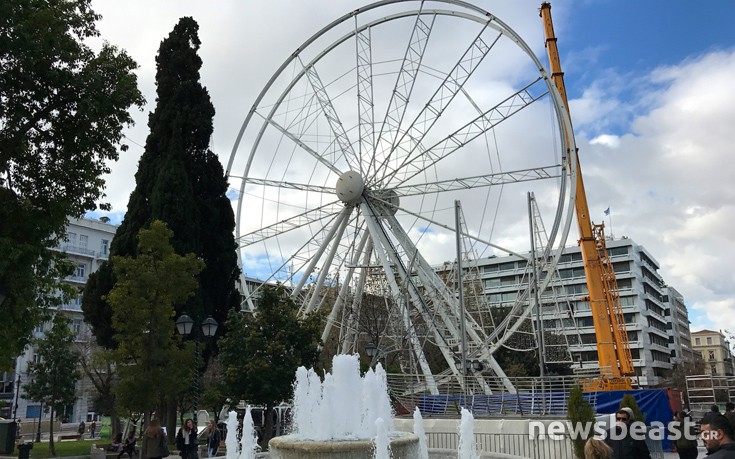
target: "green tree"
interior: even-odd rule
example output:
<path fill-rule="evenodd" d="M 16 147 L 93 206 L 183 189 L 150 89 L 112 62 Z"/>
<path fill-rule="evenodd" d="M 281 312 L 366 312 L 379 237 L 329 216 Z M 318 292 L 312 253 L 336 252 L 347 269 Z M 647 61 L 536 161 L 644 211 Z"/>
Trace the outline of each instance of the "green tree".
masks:
<path fill-rule="evenodd" d="M 92 395 L 94 411 L 102 415 L 110 417 L 112 439 L 121 429 L 119 415 L 115 405 L 115 394 L 114 389 L 118 378 L 114 352 L 103 348 L 96 347 L 90 338 L 79 344 L 80 365 L 84 374 L 91 382 L 94 388 Z"/>
<path fill-rule="evenodd" d="M 173 322 L 174 304 L 185 300 L 197 290 L 197 276 L 203 268 L 203 262 L 190 253 L 185 256 L 177 255 L 170 243 L 173 233 L 162 221 L 154 221 L 149 229 L 140 231 L 137 257 L 114 257 L 113 265 L 117 281 L 107 299 L 112 307 L 112 316 L 115 338 L 119 345 L 115 353 L 118 364 L 117 369 L 120 380 L 114 391 L 119 405 L 124 411 L 150 413 L 154 408 L 159 414 L 166 405 L 166 400 L 177 397 L 189 387 L 189 382 L 194 362 L 194 353 L 192 344 L 182 346 Z"/>
<path fill-rule="evenodd" d="M 588 401 L 584 397 L 584 393 L 581 386 L 577 385 L 571 389 L 567 404 L 567 417 L 571 424 L 574 431 L 585 432 L 585 427 L 591 425 L 595 419 L 595 415 L 594 410 Z M 588 436 L 580 435 L 572 440 L 574 453 L 577 458 L 581 459 L 585 459 L 584 450 L 584 446 Z M 588 432 L 592 432 L 591 427 Z"/>
<path fill-rule="evenodd" d="M 74 335 L 70 328 L 70 321 L 58 312 L 53 319 L 52 326 L 46 334 L 45 338 L 38 340 L 36 353 L 40 359 L 29 363 L 30 382 L 24 385 L 23 389 L 30 399 L 44 404 L 50 408 L 50 439 L 49 448 L 52 455 L 56 455 L 53 437 L 54 414 L 64 410 L 66 406 L 74 403 L 76 394 L 76 384 L 80 377 L 77 367 L 79 355 L 74 348 Z"/>
<path fill-rule="evenodd" d="M 137 87 L 136 64 L 127 54 L 106 43 L 95 53 L 85 42 L 100 35 L 94 23 L 101 17 L 90 8 L 91 0 L 54 2 L 34 0 L 3 2 L 0 18 L 0 223 L 0 288 L 6 296 L 0 318 L 0 363 L 3 370 L 8 358 L 17 356 L 29 342 L 34 327 L 51 318 L 47 308 L 60 302 L 56 297 L 59 278 L 66 276 L 64 265 L 58 263 L 61 256 L 50 251 L 63 239 L 67 217 L 81 215 L 96 208 L 96 202 L 103 197 L 104 182 L 102 175 L 109 172 L 109 163 L 118 158 L 118 149 L 125 150 L 122 140 L 122 128 L 133 123 L 128 110 L 132 105 L 141 106 L 144 101 Z"/>
<path fill-rule="evenodd" d="M 283 286 L 263 288 L 255 314 L 231 311 L 227 321 L 227 331 L 220 344 L 220 357 L 224 370 L 226 387 L 230 396 L 235 400 L 246 400 L 249 404 L 266 406 L 265 431 L 260 444 L 265 449 L 273 433 L 272 414 L 275 405 L 291 398 L 296 369 L 300 366 L 313 367 L 317 363 L 319 355 L 318 347 L 322 320 L 320 316 L 313 314 L 301 320 L 298 316 L 298 308 Z"/>
<path fill-rule="evenodd" d="M 641 412 L 639 407 L 633 395 L 631 394 L 624 394 L 620 404 L 620 408 L 631 408 L 633 411 L 633 421 L 645 422 L 645 415 Z"/>
<path fill-rule="evenodd" d="M 183 17 L 161 44 L 156 60 L 157 105 L 149 120 L 150 133 L 135 177 L 136 185 L 130 197 L 126 215 L 111 244 L 112 266 L 115 262 L 114 256 L 134 256 L 137 252 L 136 234 L 155 220 L 163 220 L 174 233 L 171 243 L 178 254 L 194 253 L 207 265 L 199 276 L 200 286 L 194 295 L 174 306 L 178 314 L 185 311 L 198 323 L 210 315 L 221 324 L 225 322 L 228 310 L 239 306 L 240 299 L 235 284 L 238 274 L 236 247 L 234 240 L 234 216 L 230 202 L 226 195 L 228 187 L 223 168 L 216 155 L 208 149 L 213 128 L 212 120 L 215 112 L 207 90 L 201 85 L 199 71 L 203 63 L 198 55 L 200 44 L 197 24 L 192 18 Z M 114 269 L 107 265 L 90 276 L 82 307 L 99 343 L 107 347 L 115 347 L 112 331 L 112 310 L 104 298 L 115 283 Z"/>

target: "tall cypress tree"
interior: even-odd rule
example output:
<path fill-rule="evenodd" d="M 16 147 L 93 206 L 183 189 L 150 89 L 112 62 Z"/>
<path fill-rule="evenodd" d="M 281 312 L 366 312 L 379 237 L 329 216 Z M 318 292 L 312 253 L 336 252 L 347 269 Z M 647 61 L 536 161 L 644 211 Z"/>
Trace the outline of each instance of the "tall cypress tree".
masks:
<path fill-rule="evenodd" d="M 177 314 L 186 311 L 198 324 L 210 314 L 221 324 L 225 322 L 228 310 L 240 305 L 235 283 L 238 273 L 234 235 L 234 213 L 226 195 L 227 184 L 223 168 L 217 157 L 208 147 L 213 130 L 214 109 L 207 90 L 201 85 L 199 72 L 202 62 L 197 53 L 201 43 L 198 36 L 198 25 L 191 17 L 183 17 L 161 44 L 156 58 L 157 107 L 149 117 L 150 132 L 135 176 L 136 186 L 130 197 L 126 215 L 110 245 L 111 256 L 135 257 L 137 249 L 136 237 L 140 229 L 149 227 L 153 220 L 164 221 L 174 234 L 171 242 L 177 254 L 195 253 L 207 265 L 199 277 L 200 289 L 187 303 L 174 306 Z M 114 347 L 110 306 L 103 298 L 109 293 L 115 281 L 108 261 L 97 273 L 91 275 L 84 293 L 82 309 L 99 343 L 107 347 Z"/>

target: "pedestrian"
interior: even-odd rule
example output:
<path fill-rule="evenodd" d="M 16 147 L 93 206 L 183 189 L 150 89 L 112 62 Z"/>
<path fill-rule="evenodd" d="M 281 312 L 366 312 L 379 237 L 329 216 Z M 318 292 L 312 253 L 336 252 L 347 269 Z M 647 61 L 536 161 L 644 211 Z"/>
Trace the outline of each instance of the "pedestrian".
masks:
<path fill-rule="evenodd" d="M 93 419 L 89 426 L 90 434 L 90 438 L 94 438 L 95 437 L 96 425 L 96 421 Z"/>
<path fill-rule="evenodd" d="M 724 415 L 717 413 L 709 413 L 703 420 L 700 427 L 700 433 L 708 452 L 707 459 L 735 459 L 735 441 L 733 441 L 733 429 L 728 420 Z"/>
<path fill-rule="evenodd" d="M 180 452 L 182 459 L 198 459 L 198 436 L 193 424 L 192 419 L 188 418 L 176 434 L 176 444 L 177 448 Z"/>
<path fill-rule="evenodd" d="M 585 459 L 611 459 L 613 452 L 612 448 L 603 440 L 593 437 L 585 443 L 584 451 L 584 455 Z"/>
<path fill-rule="evenodd" d="M 136 450 L 136 440 L 134 431 L 130 431 L 127 436 L 120 452 L 118 455 L 117 459 L 121 459 L 124 454 L 128 454 L 130 459 L 133 459 L 133 455 L 135 454 Z"/>
<path fill-rule="evenodd" d="M 210 420 L 208 424 L 207 431 L 207 441 L 208 457 L 211 458 L 216 457 L 218 449 L 220 444 L 221 438 L 221 433 L 216 424 L 214 420 Z"/>
<path fill-rule="evenodd" d="M 80 439 L 82 439 L 82 437 L 86 430 L 85 422 L 82 420 L 79 425 L 78 428 L 78 432 L 80 436 Z"/>
<path fill-rule="evenodd" d="M 689 415 L 684 410 L 676 413 L 672 426 L 672 433 L 678 434 L 678 437 L 675 441 L 676 449 L 680 459 L 696 459 L 698 455 L 698 449 L 697 436 L 694 430 L 694 425 Z"/>
<path fill-rule="evenodd" d="M 613 450 L 612 459 L 651 459 L 649 451 L 644 438 L 634 438 L 630 429 L 639 421 L 633 421 L 633 410 L 625 406 L 615 413 L 616 426 L 609 432 L 605 441 Z"/>
<path fill-rule="evenodd" d="M 141 451 L 141 459 L 161 459 L 163 456 L 163 447 L 167 442 L 165 434 L 158 419 L 152 419 L 143 436 Z"/>

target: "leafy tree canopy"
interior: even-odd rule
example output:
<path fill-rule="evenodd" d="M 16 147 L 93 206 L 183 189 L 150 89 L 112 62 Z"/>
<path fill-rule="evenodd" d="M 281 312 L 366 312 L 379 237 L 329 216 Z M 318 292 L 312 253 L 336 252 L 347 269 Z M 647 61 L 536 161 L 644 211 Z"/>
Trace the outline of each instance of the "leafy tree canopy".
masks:
<path fill-rule="evenodd" d="M 270 412 L 273 406 L 292 397 L 292 386 L 295 380 L 295 372 L 299 366 L 314 367 L 318 360 L 322 318 L 314 313 L 303 319 L 298 318 L 298 308 L 283 286 L 267 287 L 263 290 L 255 314 L 231 311 L 227 321 L 227 331 L 220 343 L 220 359 L 224 369 L 226 387 L 230 396 L 237 400 L 245 400 L 250 404 L 267 406 L 266 420 L 271 420 Z M 270 438 L 270 427 L 266 425 L 266 434 L 262 440 L 265 445 Z"/>
<path fill-rule="evenodd" d="M 171 243 L 177 254 L 195 253 L 207 266 L 199 275 L 200 289 L 184 302 L 174 305 L 177 312 L 186 311 L 198 322 L 210 315 L 220 323 L 225 323 L 228 310 L 239 306 L 239 296 L 235 287 L 238 271 L 234 237 L 234 216 L 230 202 L 226 195 L 228 187 L 223 168 L 216 155 L 208 149 L 213 129 L 214 109 L 207 90 L 200 82 L 201 59 L 197 54 L 201 43 L 198 34 L 198 25 L 191 17 L 183 17 L 161 43 L 156 60 L 157 106 L 149 118 L 150 130 L 135 178 L 136 185 L 130 197 L 126 215 L 111 244 L 111 256 L 134 256 L 137 251 L 137 234 L 143 228 L 147 228 L 153 220 L 162 220 L 174 233 Z M 83 300 L 83 311 L 99 343 L 110 348 L 117 346 L 112 339 L 112 311 L 104 298 L 116 282 L 111 267 L 104 267 L 91 276 Z"/>
<path fill-rule="evenodd" d="M 133 105 L 142 106 L 144 100 L 137 87 L 136 63 L 124 52 L 105 42 L 99 52 L 94 52 L 84 40 L 100 35 L 94 23 L 101 17 L 90 8 L 91 0 L 52 2 L 41 0 L 16 0 L 3 3 L 0 19 L 0 222 L 0 251 L 3 255 L 0 265 L 0 288 L 6 296 L 0 321 L 0 363 L 18 355 L 29 341 L 33 328 L 50 317 L 45 309 L 53 301 L 45 297 L 54 294 L 56 280 L 66 274 L 57 257 L 49 251 L 63 238 L 68 217 L 77 217 L 97 207 L 96 202 L 105 195 L 102 175 L 109 172 L 109 162 L 118 159 L 118 149 L 127 149 L 121 142 L 123 128 L 133 122 L 128 110 Z"/>
<path fill-rule="evenodd" d="M 119 346 L 116 352 L 120 381 L 115 389 L 116 399 L 124 410 L 130 412 L 151 412 L 167 396 L 176 397 L 188 388 L 189 384 L 181 381 L 189 381 L 194 363 L 194 354 L 192 346 L 180 346 L 180 337 L 176 332 L 173 320 L 174 313 L 173 304 L 184 300 L 193 294 L 198 286 L 197 276 L 205 265 L 191 253 L 185 256 L 177 255 L 170 243 L 173 233 L 162 221 L 154 221 L 149 230 L 140 230 L 138 257 L 114 257 L 113 264 L 117 281 L 107 299 L 112 307 L 114 328 Z"/>

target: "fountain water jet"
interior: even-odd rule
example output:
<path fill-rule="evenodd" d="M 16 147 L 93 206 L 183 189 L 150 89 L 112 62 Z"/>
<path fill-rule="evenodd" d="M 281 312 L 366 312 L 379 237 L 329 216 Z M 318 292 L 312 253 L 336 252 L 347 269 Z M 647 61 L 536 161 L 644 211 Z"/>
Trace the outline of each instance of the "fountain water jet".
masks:
<path fill-rule="evenodd" d="M 413 414 L 414 425 L 413 423 L 414 434 L 418 436 L 419 442 L 419 459 L 428 459 L 428 446 L 427 446 L 425 430 L 422 416 L 418 407 L 416 407 Z"/>
<path fill-rule="evenodd" d="M 476 445 L 474 437 L 474 418 L 471 412 L 465 408 L 461 408 L 461 419 L 459 429 L 458 459 L 480 459 L 476 449 Z"/>
<path fill-rule="evenodd" d="M 358 355 L 338 355 L 333 358 L 332 373 L 326 373 L 323 383 L 313 370 L 297 369 L 294 392 L 293 419 L 294 431 L 289 435 L 274 438 L 269 442 L 270 458 L 275 459 L 286 459 L 300 457 L 373 459 L 374 443 L 379 431 L 377 425 L 381 426 L 394 459 L 413 458 L 418 456 L 418 439 L 415 434 L 393 432 L 393 415 L 387 390 L 387 376 L 380 363 L 374 372 L 371 368 L 362 379 L 360 375 Z"/>

